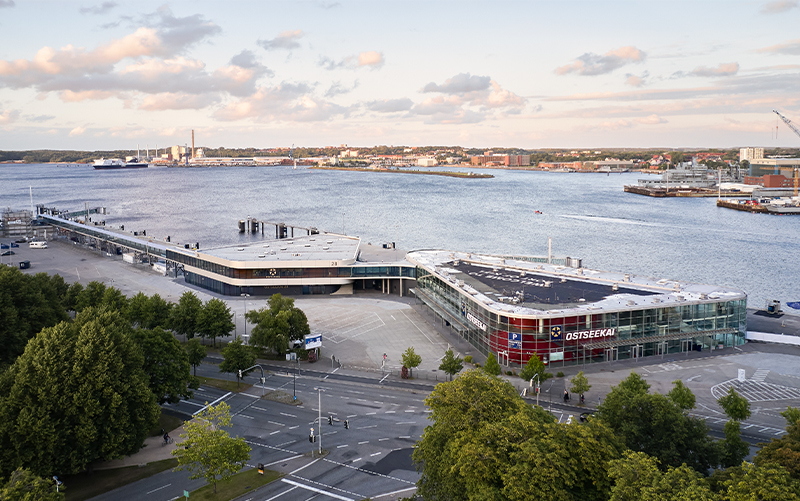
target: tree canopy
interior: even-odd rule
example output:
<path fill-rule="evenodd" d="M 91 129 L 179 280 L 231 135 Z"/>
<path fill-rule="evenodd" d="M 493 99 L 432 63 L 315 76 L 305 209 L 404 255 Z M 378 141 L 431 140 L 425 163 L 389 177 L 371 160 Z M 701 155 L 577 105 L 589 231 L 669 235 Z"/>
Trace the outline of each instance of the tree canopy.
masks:
<path fill-rule="evenodd" d="M 787 434 L 777 439 L 772 439 L 769 443 L 761 444 L 763 446 L 756 454 L 754 461 L 756 465 L 761 466 L 772 463 L 782 466 L 795 479 L 800 480 L 800 409 L 789 407 L 780 414 L 787 420 Z"/>
<path fill-rule="evenodd" d="M 530 499 L 559 500 L 607 500 L 611 485 L 606 472 L 608 461 L 619 457 L 623 446 L 610 429 L 597 419 L 584 424 L 560 424 L 548 413 L 539 407 L 528 406 L 517 394 L 512 385 L 481 370 L 469 370 L 452 382 L 440 383 L 425 401 L 431 410 L 430 420 L 434 423 L 426 428 L 413 453 L 413 459 L 422 472 L 417 493 L 427 500 L 494 499 L 525 500 Z"/>
<path fill-rule="evenodd" d="M 54 481 L 37 476 L 27 469 L 17 468 L 10 476 L 9 480 L 4 485 L 0 486 L 0 500 L 5 501 L 60 501 L 64 499 L 64 493 L 57 491 Z"/>
<path fill-rule="evenodd" d="M 502 373 L 502 369 L 498 362 L 493 354 L 490 354 L 485 363 L 482 369 L 488 374 L 494 376 L 498 376 Z"/>
<path fill-rule="evenodd" d="M 157 327 L 151 329 L 137 329 L 132 336 L 142 351 L 144 358 L 143 368 L 148 377 L 150 388 L 157 400 L 158 404 L 171 403 L 177 403 L 183 398 L 192 398 L 190 387 L 192 380 L 187 352 L 183 349 L 178 341 L 171 333 Z"/>
<path fill-rule="evenodd" d="M 413 376 L 413 369 L 417 367 L 421 364 L 422 359 L 415 351 L 413 347 L 409 347 L 401 354 L 402 365 L 408 368 Z"/>
<path fill-rule="evenodd" d="M 255 364 L 256 358 L 255 354 L 250 346 L 244 345 L 241 339 L 237 339 L 228 343 L 222 351 L 224 359 L 220 366 L 220 372 L 233 373 L 237 374 L 237 387 L 239 382 L 239 370 L 244 377 L 249 371 L 245 370 L 250 368 Z"/>
<path fill-rule="evenodd" d="M 231 425 L 230 408 L 227 403 L 221 402 L 215 406 L 209 406 L 201 412 L 197 414 L 193 420 L 184 424 L 185 433 L 180 435 L 181 441 L 176 449 L 171 452 L 178 460 L 178 466 L 175 470 L 188 470 L 191 474 L 189 478 L 194 479 L 202 478 L 213 485 L 215 494 L 217 481 L 227 480 L 242 469 L 250 457 L 250 448 L 245 442 L 243 438 L 232 438 L 225 429 Z"/>
<path fill-rule="evenodd" d="M 294 305 L 294 299 L 285 297 L 280 294 L 273 294 L 268 301 L 268 306 L 257 310 L 248 311 L 246 317 L 249 322 L 255 324 L 251 331 L 249 343 L 262 349 L 269 349 L 278 354 L 283 354 L 288 350 L 292 341 L 302 341 L 306 335 L 310 334 L 310 328 L 305 313 Z"/>
<path fill-rule="evenodd" d="M 200 343 L 198 339 L 194 338 L 188 341 L 185 347 L 187 353 L 188 361 L 194 370 L 193 375 L 196 376 L 196 367 L 204 360 L 207 355 L 207 349 Z"/>
<path fill-rule="evenodd" d="M 230 309 L 223 300 L 212 298 L 205 303 L 198 319 L 199 333 L 204 337 L 213 339 L 214 344 L 217 337 L 223 337 L 228 335 L 235 327 Z"/>
<path fill-rule="evenodd" d="M 546 367 L 540 358 L 536 354 L 532 354 L 528 361 L 521 371 L 520 374 L 520 378 L 530 382 L 538 374 L 538 384 L 542 383 L 547 379 L 552 377 L 552 374 L 546 372 Z"/>
<path fill-rule="evenodd" d="M 149 430 L 157 421 L 160 410 L 148 385 L 148 377 L 144 371 L 141 351 L 129 334 L 129 326 L 119 313 L 105 308 L 97 309 L 89 307 L 83 310 L 73 322 L 63 322 L 45 329 L 29 342 L 24 352 L 0 379 L 0 470 L 6 474 L 20 466 L 30 469 L 38 475 L 66 474 L 80 472 L 95 461 L 115 459 L 139 450 Z"/>
<path fill-rule="evenodd" d="M 705 472 L 720 463 L 720 447 L 709 435 L 708 425 L 704 421 L 690 416 L 684 412 L 685 399 L 680 403 L 674 401 L 669 396 L 648 393 L 650 386 L 637 373 L 633 372 L 612 390 L 598 408 L 600 418 L 612 428 L 631 450 L 646 453 L 658 459 L 662 469 L 679 466 L 684 463 L 700 472 Z"/>
<path fill-rule="evenodd" d="M 445 354 L 439 367 L 439 369 L 448 374 L 449 378 L 452 379 L 452 376 L 460 372 L 463 368 L 463 363 L 462 359 L 454 355 L 452 349 L 448 349 Z"/>
<path fill-rule="evenodd" d="M 203 307 L 203 303 L 193 291 L 185 291 L 181 296 L 178 302 L 172 309 L 169 323 L 171 328 L 176 334 L 185 336 L 188 339 L 193 338 L 198 331 L 198 322 L 200 318 Z"/>

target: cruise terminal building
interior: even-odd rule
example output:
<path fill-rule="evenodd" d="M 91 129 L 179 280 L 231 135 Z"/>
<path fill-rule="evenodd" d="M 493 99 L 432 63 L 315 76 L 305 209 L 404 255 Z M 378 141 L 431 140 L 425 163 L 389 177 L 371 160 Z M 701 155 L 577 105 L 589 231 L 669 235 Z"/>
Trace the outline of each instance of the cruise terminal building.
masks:
<path fill-rule="evenodd" d="M 136 256 L 131 262 L 159 261 L 167 272 L 182 273 L 187 283 L 227 296 L 251 295 L 358 294 L 362 289 L 403 296 L 414 295 L 449 332 L 462 337 L 485 356 L 497 356 L 504 365 L 525 364 L 534 353 L 552 367 L 683 353 L 695 350 L 711 350 L 745 344 L 747 294 L 737 289 L 586 269 L 580 259 L 570 258 L 475 254 L 438 250 L 420 250 L 407 253 L 362 243 L 358 237 L 324 233 L 209 249 L 189 248 L 55 216 L 41 215 L 44 220 L 57 229 L 57 234 L 113 255 Z"/>

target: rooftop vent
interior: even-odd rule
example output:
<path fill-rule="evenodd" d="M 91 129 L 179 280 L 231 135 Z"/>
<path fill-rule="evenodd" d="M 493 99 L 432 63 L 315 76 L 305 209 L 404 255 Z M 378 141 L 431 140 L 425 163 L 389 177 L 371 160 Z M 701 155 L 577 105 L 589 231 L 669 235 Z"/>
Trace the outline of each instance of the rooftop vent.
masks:
<path fill-rule="evenodd" d="M 332 240 L 329 240 L 325 243 L 330 244 L 334 243 L 333 242 Z"/>
<path fill-rule="evenodd" d="M 615 282 L 612 286 L 612 291 L 618 291 L 619 289 L 617 282 L 616 284 Z"/>
<path fill-rule="evenodd" d="M 259 253 L 258 258 L 265 258 L 265 255 L 264 254 L 260 254 Z"/>
<path fill-rule="evenodd" d="M 243 247 L 239 247 L 238 249 L 237 247 L 237 251 L 244 251 L 244 248 Z"/>
<path fill-rule="evenodd" d="M 552 287 L 553 282 L 551 281 L 544 281 L 544 288 L 545 286 L 547 288 Z"/>
<path fill-rule="evenodd" d="M 269 246 L 269 244 L 264 244 L 263 247 L 268 248 Z"/>
<path fill-rule="evenodd" d="M 636 305 L 636 302 L 633 300 L 628 300 L 627 303 L 628 306 L 632 306 Z"/>
<path fill-rule="evenodd" d="M 329 247 L 325 246 L 321 249 L 325 250 L 329 250 Z"/>
<path fill-rule="evenodd" d="M 701 293 L 700 295 L 700 299 L 703 300 L 704 300 L 708 299 L 708 295 L 705 293 Z"/>
<path fill-rule="evenodd" d="M 684 296 L 682 295 L 677 295 L 676 297 L 678 301 L 682 301 L 684 300 Z"/>
<path fill-rule="evenodd" d="M 311 247 L 311 244 L 304 244 L 304 247 Z"/>
<path fill-rule="evenodd" d="M 630 276 L 629 274 L 625 274 L 623 280 L 623 281 L 628 282 L 630 282 Z"/>

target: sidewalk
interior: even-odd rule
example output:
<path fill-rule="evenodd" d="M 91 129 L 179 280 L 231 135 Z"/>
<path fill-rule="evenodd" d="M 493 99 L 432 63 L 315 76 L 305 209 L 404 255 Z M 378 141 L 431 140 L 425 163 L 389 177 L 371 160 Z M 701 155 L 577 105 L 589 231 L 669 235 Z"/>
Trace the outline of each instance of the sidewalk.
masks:
<path fill-rule="evenodd" d="M 137 452 L 129 456 L 119 459 L 97 464 L 94 467 L 95 470 L 103 470 L 119 468 L 131 466 L 143 466 L 152 462 L 172 458 L 172 450 L 176 449 L 180 434 L 183 433 L 183 425 L 168 433 L 174 442 L 167 445 L 162 445 L 163 441 L 163 436 L 151 437 L 145 438 L 144 447 Z"/>

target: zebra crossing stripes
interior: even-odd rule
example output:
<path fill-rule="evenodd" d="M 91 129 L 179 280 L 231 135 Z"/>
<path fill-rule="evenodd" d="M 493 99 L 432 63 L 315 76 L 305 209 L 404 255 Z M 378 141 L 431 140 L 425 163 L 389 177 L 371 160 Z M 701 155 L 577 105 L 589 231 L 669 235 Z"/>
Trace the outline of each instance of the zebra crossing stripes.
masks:
<path fill-rule="evenodd" d="M 736 379 L 732 379 L 716 385 L 711 388 L 712 397 L 718 399 L 726 394 L 731 386 L 742 396 L 750 402 L 779 401 L 796 399 L 800 401 L 800 389 L 781 385 L 763 382 L 759 382 L 752 379 L 740 382 Z"/>
<path fill-rule="evenodd" d="M 764 382 L 767 375 L 769 374 L 770 370 L 764 369 L 757 369 L 753 375 L 750 379 L 752 381 L 763 383 Z"/>

